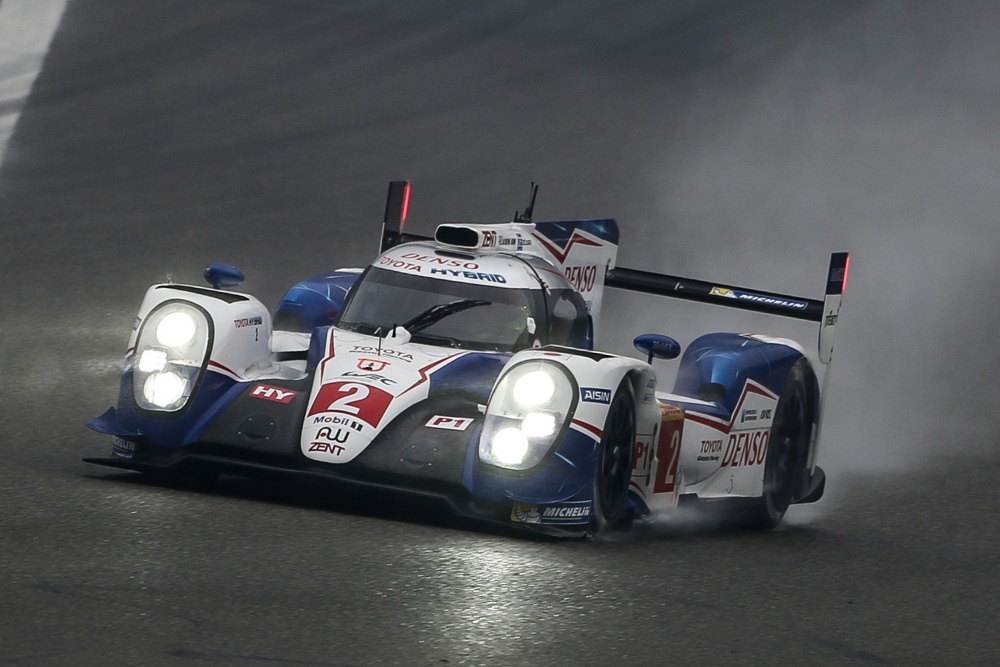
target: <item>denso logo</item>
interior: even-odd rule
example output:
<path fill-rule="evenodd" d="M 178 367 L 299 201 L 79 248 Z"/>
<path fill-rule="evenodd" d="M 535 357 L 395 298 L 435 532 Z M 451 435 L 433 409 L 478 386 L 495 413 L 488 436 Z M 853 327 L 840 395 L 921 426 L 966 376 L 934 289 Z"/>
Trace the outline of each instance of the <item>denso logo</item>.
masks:
<path fill-rule="evenodd" d="M 759 465 L 765 462 L 769 437 L 769 430 L 758 430 L 756 431 L 745 431 L 731 434 L 727 446 L 721 465 L 723 467 L 735 467 Z"/>
<path fill-rule="evenodd" d="M 450 258 L 429 256 L 418 253 L 409 252 L 399 256 L 403 259 L 407 259 L 429 264 L 434 264 L 456 268 L 460 268 L 468 270 L 477 270 L 481 267 L 478 263 Z"/>
<path fill-rule="evenodd" d="M 279 388 L 263 384 L 259 384 L 254 386 L 250 393 L 251 397 L 263 399 L 286 404 L 290 402 L 294 399 L 298 392 Z"/>
<path fill-rule="evenodd" d="M 568 281 L 578 292 L 588 292 L 594 289 L 597 275 L 597 265 L 588 265 L 586 266 L 571 266 L 566 268 L 565 274 Z"/>
<path fill-rule="evenodd" d="M 611 397 L 611 392 L 609 389 L 586 387 L 581 387 L 581 399 L 586 402 L 593 402 L 606 404 L 610 403 Z"/>

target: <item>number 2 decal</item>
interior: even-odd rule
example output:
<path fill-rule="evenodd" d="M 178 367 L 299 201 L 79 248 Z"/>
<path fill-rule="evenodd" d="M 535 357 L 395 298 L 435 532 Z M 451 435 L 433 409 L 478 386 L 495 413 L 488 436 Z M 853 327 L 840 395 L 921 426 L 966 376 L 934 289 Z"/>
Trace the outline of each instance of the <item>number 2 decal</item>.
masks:
<path fill-rule="evenodd" d="M 307 416 L 330 412 L 351 415 L 373 426 L 378 426 L 392 400 L 392 395 L 379 388 L 355 382 L 332 382 L 322 386 L 311 405 Z"/>
<path fill-rule="evenodd" d="M 370 389 L 368 386 L 356 383 L 343 383 L 337 389 L 337 393 L 345 393 L 349 392 L 348 395 L 333 400 L 325 411 L 331 411 L 342 412 L 354 415 L 359 415 L 361 409 L 354 404 L 365 400 L 370 395 Z"/>
<path fill-rule="evenodd" d="M 664 422 L 657 444 L 657 465 L 653 493 L 669 493 L 674 492 L 676 485 L 676 476 L 679 460 L 681 433 L 684 419 Z"/>

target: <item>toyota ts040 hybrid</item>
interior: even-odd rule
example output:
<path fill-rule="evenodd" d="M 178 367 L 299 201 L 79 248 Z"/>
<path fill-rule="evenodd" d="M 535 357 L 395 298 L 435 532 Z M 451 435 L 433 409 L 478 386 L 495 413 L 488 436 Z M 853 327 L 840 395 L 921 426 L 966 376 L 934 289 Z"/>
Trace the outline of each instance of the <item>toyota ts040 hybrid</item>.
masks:
<path fill-rule="evenodd" d="M 221 474 L 258 475 L 276 472 L 329 478 L 333 493 L 360 487 L 401 490 L 444 498 L 460 514 L 559 535 L 591 535 L 688 502 L 721 504 L 745 525 L 764 528 L 777 526 L 790 504 L 817 501 L 826 482 L 816 460 L 821 400 L 816 374 L 801 347 L 789 340 L 751 334 L 709 333 L 691 342 L 681 357 L 679 343 L 663 334 L 641 334 L 634 340 L 642 359 L 594 351 L 594 327 L 606 287 L 628 289 L 811 320 L 819 324 L 819 360 L 829 363 L 847 270 L 848 253 L 833 254 L 823 302 L 615 266 L 619 228 L 612 219 L 531 222 L 533 204 L 507 224 L 440 224 L 432 239 L 403 232 L 410 184 L 391 183 L 379 256 L 365 269 L 343 269 L 305 280 L 290 289 L 272 314 L 256 298 L 233 290 L 243 278 L 234 267 L 213 263 L 205 272 L 211 287 L 157 283 L 145 293 L 127 349 L 117 404 L 87 426 L 112 438 L 111 455 L 87 462 L 150 473 L 209 479 Z M 660 391 L 652 360 L 680 357 L 673 391 Z"/>

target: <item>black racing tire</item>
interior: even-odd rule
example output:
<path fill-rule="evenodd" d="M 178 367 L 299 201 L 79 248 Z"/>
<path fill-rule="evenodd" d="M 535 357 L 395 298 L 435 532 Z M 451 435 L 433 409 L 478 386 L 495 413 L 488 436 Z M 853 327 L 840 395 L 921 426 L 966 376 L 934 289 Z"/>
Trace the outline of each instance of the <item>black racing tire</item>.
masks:
<path fill-rule="evenodd" d="M 762 497 L 747 500 L 740 522 L 752 529 L 771 530 L 779 524 L 792 501 L 800 491 L 803 478 L 808 475 L 807 466 L 815 419 L 815 375 L 808 361 L 804 357 L 794 364 L 787 377 L 776 406 L 769 437 L 768 450 L 766 454 Z"/>
<path fill-rule="evenodd" d="M 626 515 L 625 507 L 631 475 L 632 457 L 636 431 L 636 417 L 634 396 L 628 380 L 623 379 L 610 403 L 598 451 L 595 469 L 593 499 L 592 528 L 594 533 L 602 533 L 615 527 Z"/>

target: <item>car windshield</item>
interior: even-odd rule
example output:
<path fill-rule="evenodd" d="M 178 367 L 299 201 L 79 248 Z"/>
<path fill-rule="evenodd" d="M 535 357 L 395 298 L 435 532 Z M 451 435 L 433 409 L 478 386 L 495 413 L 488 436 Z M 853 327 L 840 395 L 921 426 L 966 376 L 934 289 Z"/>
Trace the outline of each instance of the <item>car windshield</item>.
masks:
<path fill-rule="evenodd" d="M 534 325 L 529 325 L 529 318 L 536 318 L 536 296 L 530 290 L 499 287 L 483 283 L 449 281 L 418 276 L 372 267 L 361 278 L 338 323 L 340 328 L 367 334 L 387 333 L 395 326 L 407 326 L 415 342 L 438 344 L 461 348 L 508 352 L 529 346 Z"/>

